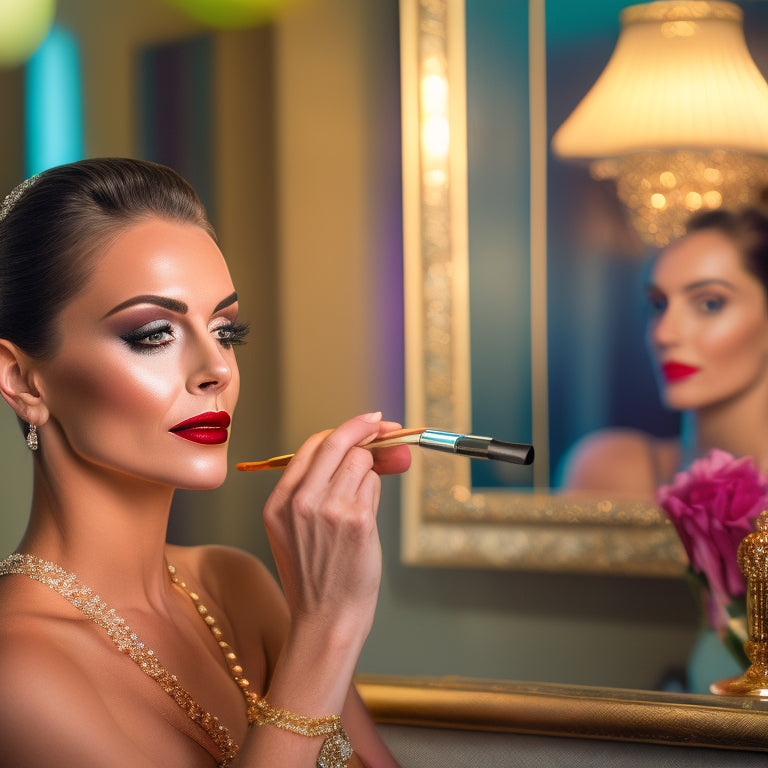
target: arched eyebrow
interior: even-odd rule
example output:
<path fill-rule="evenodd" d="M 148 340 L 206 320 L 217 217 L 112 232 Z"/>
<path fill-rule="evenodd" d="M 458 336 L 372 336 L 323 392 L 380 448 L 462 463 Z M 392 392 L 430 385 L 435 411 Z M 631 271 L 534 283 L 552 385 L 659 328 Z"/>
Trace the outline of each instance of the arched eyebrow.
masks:
<path fill-rule="evenodd" d="M 234 292 L 228 296 L 216 305 L 214 309 L 214 313 L 215 313 L 233 304 L 238 301 L 238 296 L 236 292 Z"/>
<path fill-rule="evenodd" d="M 718 278 L 709 278 L 689 283 L 683 286 L 684 293 L 690 293 L 702 288 L 706 288 L 714 285 L 723 287 L 732 291 L 736 291 L 736 286 L 729 281 Z M 645 291 L 647 295 L 653 292 L 660 293 L 665 292 L 653 282 L 645 284 Z"/>
<path fill-rule="evenodd" d="M 735 286 L 729 281 L 718 278 L 711 278 L 693 282 L 686 285 L 684 289 L 688 292 L 697 290 L 700 288 L 705 288 L 714 285 L 724 287 L 731 290 L 735 290 Z"/>
<path fill-rule="evenodd" d="M 132 306 L 146 303 L 156 305 L 179 314 L 186 314 L 189 310 L 188 306 L 185 302 L 172 298 L 156 295 L 147 294 L 135 296 L 121 303 L 114 307 L 105 314 L 103 319 Z M 217 304 L 213 311 L 215 313 L 229 306 L 237 301 L 237 293 L 234 292 L 228 296 Z"/>

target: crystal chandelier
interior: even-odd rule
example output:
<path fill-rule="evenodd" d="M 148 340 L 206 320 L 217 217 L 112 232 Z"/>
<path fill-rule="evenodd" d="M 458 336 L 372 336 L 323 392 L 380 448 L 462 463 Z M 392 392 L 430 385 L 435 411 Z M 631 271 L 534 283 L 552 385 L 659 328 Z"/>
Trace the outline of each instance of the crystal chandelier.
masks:
<path fill-rule="evenodd" d="M 744 38 L 742 9 L 732 3 L 685 0 L 665 0 L 627 7 L 621 13 L 621 32 L 615 49 L 601 76 L 552 138 L 553 153 L 564 159 L 588 161 L 593 178 L 615 179 L 619 198 L 628 206 L 633 223 L 644 242 L 658 247 L 683 234 L 686 219 L 694 212 L 723 206 L 737 207 L 757 201 L 768 186 L 768 85 L 751 57 Z"/>

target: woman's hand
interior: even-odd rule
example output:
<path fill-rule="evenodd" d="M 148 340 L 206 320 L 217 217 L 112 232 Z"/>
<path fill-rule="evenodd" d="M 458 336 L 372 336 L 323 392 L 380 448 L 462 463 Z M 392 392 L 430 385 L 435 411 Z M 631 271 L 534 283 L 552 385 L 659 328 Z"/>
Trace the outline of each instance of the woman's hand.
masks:
<path fill-rule="evenodd" d="M 382 421 L 380 412 L 354 418 L 334 430 L 316 434 L 307 440 L 292 459 L 267 502 L 264 513 L 265 524 L 294 627 L 309 624 L 313 629 L 341 633 L 343 639 L 361 646 L 371 626 L 381 578 L 381 551 L 376 522 L 380 491 L 380 474 L 402 472 L 410 465 L 410 453 L 405 445 L 377 450 L 375 454 L 360 446 L 398 428 L 398 424 Z"/>

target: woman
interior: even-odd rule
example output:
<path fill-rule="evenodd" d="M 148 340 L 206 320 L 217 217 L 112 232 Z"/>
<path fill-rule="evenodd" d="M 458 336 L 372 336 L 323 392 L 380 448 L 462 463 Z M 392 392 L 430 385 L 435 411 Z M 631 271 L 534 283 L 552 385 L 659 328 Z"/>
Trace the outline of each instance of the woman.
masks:
<path fill-rule="evenodd" d="M 248 330 L 238 318 L 237 294 L 203 208 L 189 185 L 168 168 L 135 160 L 98 158 L 52 169 L 16 188 L 0 210 L 0 391 L 22 423 L 33 458 L 34 484 L 29 524 L 17 550 L 0 567 L 0 742 L 3 765 L 138 768 L 145 766 L 396 766 L 351 685 L 355 664 L 373 619 L 382 560 L 375 521 L 381 473 L 405 471 L 410 455 L 403 447 L 373 452 L 358 447 L 399 426 L 369 413 L 307 440 L 278 481 L 263 514 L 282 585 L 281 591 L 258 561 L 243 552 L 220 547 L 180 548 L 164 543 L 173 489 L 211 489 L 226 479 L 228 431 L 240 388 L 234 349 Z"/>
<path fill-rule="evenodd" d="M 768 217 L 755 209 L 734 212 L 719 210 L 698 215 L 689 222 L 686 235 L 662 251 L 656 261 L 647 293 L 652 312 L 647 338 L 655 360 L 661 396 L 667 407 L 682 412 L 682 429 L 679 438 L 661 439 L 636 430 L 607 430 L 590 435 L 575 447 L 566 465 L 563 486 L 571 490 L 599 490 L 653 501 L 658 487 L 671 481 L 675 472 L 716 446 L 737 456 L 752 455 L 763 472 L 768 472 Z"/>

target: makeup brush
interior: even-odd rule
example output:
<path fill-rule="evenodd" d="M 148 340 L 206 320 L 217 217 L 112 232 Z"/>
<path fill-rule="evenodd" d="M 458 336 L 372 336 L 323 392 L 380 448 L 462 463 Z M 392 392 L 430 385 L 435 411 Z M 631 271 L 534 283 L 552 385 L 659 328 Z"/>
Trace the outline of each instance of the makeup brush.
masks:
<path fill-rule="evenodd" d="M 534 449 L 532 445 L 506 442 L 487 437 L 468 435 L 425 428 L 415 429 L 402 429 L 385 435 L 362 446 L 367 449 L 379 448 L 403 444 L 409 444 L 440 451 L 477 458 L 500 461 L 522 465 L 532 464 L 534 457 Z M 288 454 L 259 461 L 237 463 L 236 468 L 241 471 L 254 471 L 284 468 L 295 454 Z"/>

